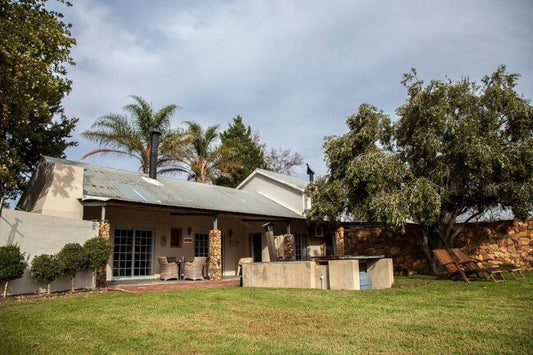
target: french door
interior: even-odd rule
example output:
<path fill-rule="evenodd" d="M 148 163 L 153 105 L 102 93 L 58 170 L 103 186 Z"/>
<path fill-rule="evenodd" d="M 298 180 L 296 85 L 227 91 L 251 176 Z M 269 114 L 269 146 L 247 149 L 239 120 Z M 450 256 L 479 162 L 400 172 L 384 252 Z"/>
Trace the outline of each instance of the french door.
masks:
<path fill-rule="evenodd" d="M 153 264 L 153 231 L 148 229 L 115 229 L 114 234 L 113 269 L 113 277 L 122 278 L 145 276 L 152 276 Z"/>

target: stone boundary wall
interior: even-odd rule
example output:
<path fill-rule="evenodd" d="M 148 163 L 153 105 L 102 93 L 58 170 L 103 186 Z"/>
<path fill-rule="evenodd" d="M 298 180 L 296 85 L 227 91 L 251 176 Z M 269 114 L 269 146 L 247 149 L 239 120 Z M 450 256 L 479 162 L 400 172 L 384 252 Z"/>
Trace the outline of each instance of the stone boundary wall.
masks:
<path fill-rule="evenodd" d="M 470 223 L 466 225 L 455 241 L 453 247 L 461 248 L 473 258 L 491 265 L 498 266 L 506 264 L 512 264 L 520 266 L 528 270 L 533 270 L 533 218 L 526 221 L 507 221 Z M 428 273 L 428 270 L 422 245 L 422 233 L 418 226 L 408 225 L 404 233 L 389 233 L 378 228 L 360 227 L 345 228 L 344 237 L 345 251 L 346 255 L 378 255 L 382 254 L 393 259 L 395 274 L 421 274 Z"/>

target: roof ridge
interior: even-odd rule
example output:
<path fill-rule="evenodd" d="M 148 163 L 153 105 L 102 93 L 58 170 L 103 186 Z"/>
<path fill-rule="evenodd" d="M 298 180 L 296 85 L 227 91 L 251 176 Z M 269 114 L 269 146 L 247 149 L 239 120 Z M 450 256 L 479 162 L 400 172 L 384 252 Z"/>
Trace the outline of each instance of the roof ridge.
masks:
<path fill-rule="evenodd" d="M 117 170 L 126 172 L 135 173 L 145 176 L 149 176 L 148 175 L 147 173 L 137 172 L 130 170 L 129 170 L 122 168 L 115 168 L 97 164 L 93 164 L 86 162 L 78 161 L 67 159 L 48 156 L 43 155 L 43 156 L 47 161 L 56 160 L 68 163 L 72 165 L 77 165 L 95 167 L 107 169 Z"/>

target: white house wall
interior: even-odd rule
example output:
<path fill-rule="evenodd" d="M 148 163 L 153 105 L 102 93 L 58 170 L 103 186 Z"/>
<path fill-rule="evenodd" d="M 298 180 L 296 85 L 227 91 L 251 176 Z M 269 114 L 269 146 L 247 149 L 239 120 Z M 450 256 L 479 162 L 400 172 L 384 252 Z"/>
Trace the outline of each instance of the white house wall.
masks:
<path fill-rule="evenodd" d="M 292 188 L 279 182 L 259 174 L 257 174 L 245 184 L 240 189 L 259 193 L 276 202 L 300 214 L 304 213 L 304 200 L 302 192 L 294 188 Z"/>
<path fill-rule="evenodd" d="M 19 203 L 18 208 L 25 211 L 46 215 L 76 219 L 81 220 L 83 216 L 83 207 L 79 201 L 83 195 L 83 167 L 71 165 L 50 163 L 41 161 L 32 178 L 31 184 Z"/>

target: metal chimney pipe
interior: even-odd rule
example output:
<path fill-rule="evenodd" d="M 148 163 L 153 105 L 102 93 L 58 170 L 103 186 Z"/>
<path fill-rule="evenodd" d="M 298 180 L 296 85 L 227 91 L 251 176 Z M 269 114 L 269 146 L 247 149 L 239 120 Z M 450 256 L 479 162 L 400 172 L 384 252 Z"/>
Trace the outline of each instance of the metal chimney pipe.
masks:
<path fill-rule="evenodd" d="M 158 152 L 159 140 L 161 132 L 155 128 L 150 128 L 150 155 L 149 178 L 156 179 L 157 177 L 157 170 Z"/>
<path fill-rule="evenodd" d="M 314 174 L 315 174 L 313 170 L 312 171 L 308 164 L 306 164 L 307 168 L 307 173 L 309 176 L 309 181 L 312 182 L 314 181 Z"/>

